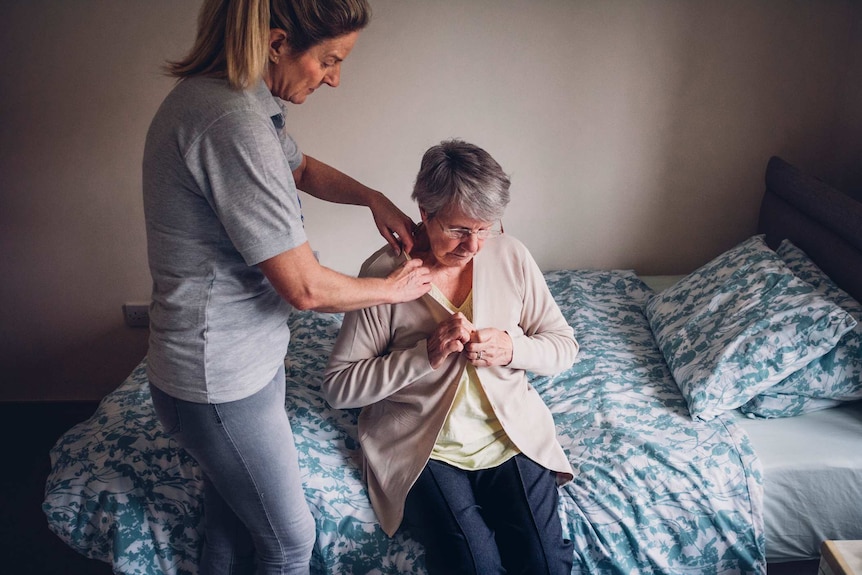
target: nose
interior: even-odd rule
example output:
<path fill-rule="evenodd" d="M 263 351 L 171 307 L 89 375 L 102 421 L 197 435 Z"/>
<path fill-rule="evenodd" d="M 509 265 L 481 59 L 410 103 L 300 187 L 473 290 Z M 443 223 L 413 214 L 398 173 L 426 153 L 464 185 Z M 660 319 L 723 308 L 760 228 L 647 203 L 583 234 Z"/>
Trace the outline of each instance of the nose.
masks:
<path fill-rule="evenodd" d="M 339 63 L 326 73 L 323 80 L 326 84 L 334 88 L 340 84 L 340 63 Z"/>
<path fill-rule="evenodd" d="M 462 241 L 462 246 L 469 250 L 470 253 L 475 253 L 478 251 L 480 244 L 482 240 L 475 233 L 470 235 Z"/>

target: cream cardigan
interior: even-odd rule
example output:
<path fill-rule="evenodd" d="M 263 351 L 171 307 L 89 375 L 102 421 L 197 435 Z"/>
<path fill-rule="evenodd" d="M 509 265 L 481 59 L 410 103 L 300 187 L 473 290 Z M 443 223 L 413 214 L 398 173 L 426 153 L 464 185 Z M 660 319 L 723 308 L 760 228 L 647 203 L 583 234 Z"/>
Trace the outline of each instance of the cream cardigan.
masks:
<path fill-rule="evenodd" d="M 450 312 L 428 295 L 411 302 L 381 305 L 346 314 L 326 371 L 323 391 L 328 402 L 335 408 L 363 408 L 359 416 L 358 434 L 363 453 L 363 470 L 372 505 L 385 532 L 391 537 L 401 524 L 406 496 L 426 464 L 451 405 L 466 359 L 453 353 L 437 371 L 430 367 L 425 339 Z M 513 341 L 513 359 L 508 366 L 477 367 L 481 383 L 495 413 L 510 439 L 525 456 L 558 474 L 559 484 L 571 480 L 574 471 L 558 442 L 551 412 L 527 381 L 525 370 L 546 376 L 558 373 L 572 366 L 579 347 L 571 329 L 556 304 L 535 261 L 522 243 L 507 234 L 488 240 L 473 261 L 473 323 L 477 328 L 494 327 L 506 331 Z M 362 266 L 360 276 L 383 277 L 405 260 L 386 246 L 370 257 Z"/>

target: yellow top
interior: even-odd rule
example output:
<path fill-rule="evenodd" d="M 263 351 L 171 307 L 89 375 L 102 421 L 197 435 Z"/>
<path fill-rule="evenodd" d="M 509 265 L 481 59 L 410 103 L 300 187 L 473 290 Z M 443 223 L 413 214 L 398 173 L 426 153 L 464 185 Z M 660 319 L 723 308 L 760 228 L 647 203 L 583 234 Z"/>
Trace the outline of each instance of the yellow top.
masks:
<path fill-rule="evenodd" d="M 430 458 L 444 462 L 464 470 L 476 470 L 496 467 L 520 452 L 507 436 L 494 412 L 480 381 L 477 371 L 472 364 L 467 364 L 466 369 L 462 371 L 455 398 L 442 428 L 439 433 Z M 459 308 L 452 303 L 433 285 L 430 295 L 453 313 L 460 311 L 468 320 L 472 322 L 473 308 L 472 291 Z"/>

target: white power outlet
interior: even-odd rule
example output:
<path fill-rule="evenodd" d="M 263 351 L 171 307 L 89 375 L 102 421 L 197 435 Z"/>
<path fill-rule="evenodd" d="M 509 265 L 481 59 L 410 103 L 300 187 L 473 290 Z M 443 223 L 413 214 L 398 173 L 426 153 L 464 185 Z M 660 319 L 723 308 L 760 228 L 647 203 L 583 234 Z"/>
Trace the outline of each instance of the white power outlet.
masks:
<path fill-rule="evenodd" d="M 127 303 L 123 305 L 123 310 L 125 322 L 129 327 L 149 327 L 149 303 Z"/>

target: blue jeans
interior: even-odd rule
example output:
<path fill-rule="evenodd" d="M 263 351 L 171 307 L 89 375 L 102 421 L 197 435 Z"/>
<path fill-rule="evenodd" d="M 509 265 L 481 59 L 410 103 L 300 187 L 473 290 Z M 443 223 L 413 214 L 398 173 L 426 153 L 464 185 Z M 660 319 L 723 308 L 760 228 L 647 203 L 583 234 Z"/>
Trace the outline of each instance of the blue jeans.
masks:
<path fill-rule="evenodd" d="M 573 543 L 562 538 L 562 528 L 557 509 L 558 498 L 555 474 L 519 453 L 496 468 L 476 471 L 465 471 L 439 461 L 430 460 L 409 493 L 405 505 L 405 527 L 426 547 L 426 565 L 430 574 L 535 575 L 570 575 L 573 562 Z"/>
<path fill-rule="evenodd" d="M 155 411 L 164 428 L 199 464 L 204 476 L 204 505 L 206 532 L 200 567 L 200 575 L 257 573 L 261 575 L 307 574 L 316 532 L 315 523 L 305 500 L 292 431 L 284 408 L 285 390 L 285 375 L 283 366 L 270 383 L 260 391 L 245 399 L 218 404 L 205 404 L 182 401 L 166 394 L 154 386 L 150 386 Z"/>

